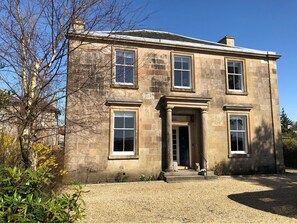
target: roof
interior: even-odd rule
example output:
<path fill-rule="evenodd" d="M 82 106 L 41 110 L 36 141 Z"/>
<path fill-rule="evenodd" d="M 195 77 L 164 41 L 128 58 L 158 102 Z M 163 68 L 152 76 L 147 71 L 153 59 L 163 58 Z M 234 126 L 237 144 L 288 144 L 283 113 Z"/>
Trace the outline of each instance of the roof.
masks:
<path fill-rule="evenodd" d="M 225 44 L 193 38 L 181 35 L 168 32 L 149 30 L 129 30 L 127 31 L 83 31 L 85 32 L 78 31 L 74 31 L 69 33 L 68 37 L 75 36 L 82 36 L 86 38 L 96 38 L 111 39 L 119 41 L 129 41 L 135 43 L 141 43 L 152 44 L 165 45 L 175 47 L 179 47 L 196 48 L 209 50 L 216 51 L 227 51 L 236 53 L 240 53 L 257 54 L 263 56 L 268 56 L 277 58 L 281 57 L 274 52 L 270 51 L 266 51 L 247 48 L 235 46 L 230 46 Z"/>
<path fill-rule="evenodd" d="M 198 43 L 202 44 L 215 45 L 222 46 L 222 44 L 217 43 L 189 37 L 181 35 L 175 34 L 168 32 L 159 31 L 147 30 L 132 30 L 128 31 L 124 31 L 116 32 L 112 32 L 113 34 L 130 36 L 156 39 L 160 39 L 177 41 L 193 43 Z"/>

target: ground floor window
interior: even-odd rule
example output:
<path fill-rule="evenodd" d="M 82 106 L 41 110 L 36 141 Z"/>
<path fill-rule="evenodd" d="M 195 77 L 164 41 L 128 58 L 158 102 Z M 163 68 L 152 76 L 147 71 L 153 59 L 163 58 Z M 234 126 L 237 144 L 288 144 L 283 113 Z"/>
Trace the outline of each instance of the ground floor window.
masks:
<path fill-rule="evenodd" d="M 135 128 L 136 112 L 134 112 L 128 111 L 130 112 L 122 111 L 115 111 L 114 113 L 113 140 L 113 155 L 134 155 L 135 153 L 135 137 L 136 139 Z"/>
<path fill-rule="evenodd" d="M 230 115 L 229 118 L 229 134 L 230 140 L 229 147 L 230 145 L 231 154 L 246 154 L 248 153 L 248 149 L 247 130 L 247 116 L 243 115 Z"/>

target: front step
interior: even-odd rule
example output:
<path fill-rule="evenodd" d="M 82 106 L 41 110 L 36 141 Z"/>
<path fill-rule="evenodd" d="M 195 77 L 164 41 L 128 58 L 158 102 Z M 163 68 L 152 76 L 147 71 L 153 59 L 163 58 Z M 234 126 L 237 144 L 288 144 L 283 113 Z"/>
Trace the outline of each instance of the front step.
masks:
<path fill-rule="evenodd" d="M 197 174 L 199 173 L 193 170 L 181 170 L 183 171 L 171 172 L 164 172 L 163 170 L 162 174 L 164 181 L 168 182 L 166 183 L 181 182 L 189 181 L 206 180 L 216 179 L 219 177 L 212 172 L 213 171 L 208 171 L 207 174 L 207 176 L 199 175 Z"/>

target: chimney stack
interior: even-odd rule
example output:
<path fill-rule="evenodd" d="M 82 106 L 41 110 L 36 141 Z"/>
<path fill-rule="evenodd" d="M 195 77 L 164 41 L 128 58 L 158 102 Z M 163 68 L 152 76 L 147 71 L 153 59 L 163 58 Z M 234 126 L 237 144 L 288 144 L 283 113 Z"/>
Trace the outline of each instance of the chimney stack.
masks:
<path fill-rule="evenodd" d="M 85 30 L 85 23 L 82 19 L 78 18 L 74 20 L 73 23 L 73 28 L 74 32 L 84 32 Z"/>
<path fill-rule="evenodd" d="M 226 44 L 224 45 L 231 46 L 235 46 L 235 38 L 231 36 L 227 36 L 223 37 L 220 41 L 217 42 L 219 43 Z"/>

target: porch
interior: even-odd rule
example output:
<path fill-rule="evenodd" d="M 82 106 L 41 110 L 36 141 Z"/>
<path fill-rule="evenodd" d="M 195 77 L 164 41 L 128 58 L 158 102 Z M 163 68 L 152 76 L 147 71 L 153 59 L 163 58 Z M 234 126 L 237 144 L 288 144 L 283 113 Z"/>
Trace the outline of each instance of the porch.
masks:
<path fill-rule="evenodd" d="M 199 169 L 197 170 L 203 169 L 207 172 L 208 168 L 207 147 L 207 119 L 208 103 L 212 98 L 175 96 L 162 96 L 163 103 L 163 107 L 166 112 L 164 116 L 164 124 L 163 129 L 165 130 L 166 140 L 166 150 L 162 160 L 165 172 L 168 179 L 174 176 L 181 178 L 190 178 L 190 176 L 196 175 L 190 170 Z M 183 176 L 179 176 L 180 169 L 183 169 Z M 185 175 L 185 170 L 189 170 Z"/>

